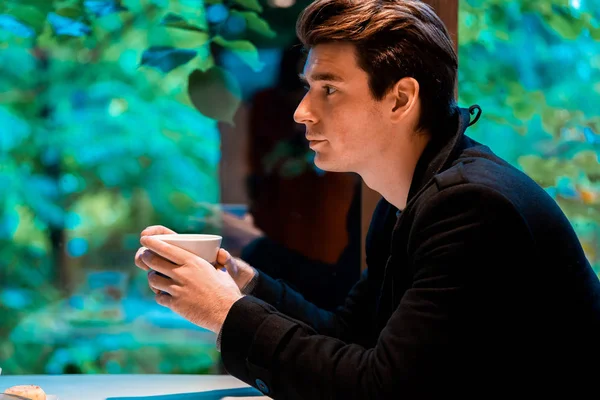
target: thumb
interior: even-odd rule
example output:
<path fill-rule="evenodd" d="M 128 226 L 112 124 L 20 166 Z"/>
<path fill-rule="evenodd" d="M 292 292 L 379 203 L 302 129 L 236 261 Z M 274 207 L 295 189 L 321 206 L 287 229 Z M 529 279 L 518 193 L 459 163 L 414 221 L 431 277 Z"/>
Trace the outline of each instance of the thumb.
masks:
<path fill-rule="evenodd" d="M 149 236 L 161 234 L 175 234 L 176 232 L 168 228 L 161 225 L 152 225 L 154 226 L 149 226 L 144 229 L 141 233 L 140 236 Z"/>
<path fill-rule="evenodd" d="M 252 214 L 251 213 L 247 213 L 243 216 L 243 220 L 244 220 L 250 224 L 254 225 L 254 219 Z"/>
<path fill-rule="evenodd" d="M 217 264 L 221 266 L 223 266 L 228 269 L 232 267 L 233 263 L 233 258 L 229 252 L 224 249 L 220 248 L 218 252 L 217 257 Z"/>

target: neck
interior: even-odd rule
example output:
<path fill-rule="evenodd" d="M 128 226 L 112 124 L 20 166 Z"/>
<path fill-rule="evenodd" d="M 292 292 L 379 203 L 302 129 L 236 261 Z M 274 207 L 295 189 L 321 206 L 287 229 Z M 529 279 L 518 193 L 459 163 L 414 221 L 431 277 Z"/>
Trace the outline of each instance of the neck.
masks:
<path fill-rule="evenodd" d="M 417 163 L 430 139 L 430 135 L 426 133 L 412 133 L 407 135 L 405 140 L 397 142 L 395 146 L 388 146 L 381 156 L 376 159 L 371 160 L 368 166 L 359 172 L 366 185 L 373 190 L 379 193 L 391 204 L 402 211 L 406 206 L 411 184 Z"/>

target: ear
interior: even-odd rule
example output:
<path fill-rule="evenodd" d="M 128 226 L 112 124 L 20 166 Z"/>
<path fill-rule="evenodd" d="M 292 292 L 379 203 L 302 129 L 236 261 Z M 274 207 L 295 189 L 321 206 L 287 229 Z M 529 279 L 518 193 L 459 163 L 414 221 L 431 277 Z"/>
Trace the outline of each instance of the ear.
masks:
<path fill-rule="evenodd" d="M 397 82 L 389 93 L 390 115 L 392 122 L 396 123 L 405 120 L 409 117 L 418 112 L 419 88 L 419 82 L 413 78 L 405 77 Z"/>

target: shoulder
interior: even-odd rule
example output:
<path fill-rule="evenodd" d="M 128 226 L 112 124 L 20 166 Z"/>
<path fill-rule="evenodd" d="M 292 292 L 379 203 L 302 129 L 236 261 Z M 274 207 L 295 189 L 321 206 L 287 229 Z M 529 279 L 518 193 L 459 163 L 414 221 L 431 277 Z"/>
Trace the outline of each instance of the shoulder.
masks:
<path fill-rule="evenodd" d="M 463 184 L 467 183 L 478 184 L 502 191 L 507 190 L 511 182 L 521 181 L 529 185 L 536 185 L 532 180 L 521 171 L 494 153 L 486 146 L 480 144 L 476 144 L 462 150 L 454 159 L 450 166 L 439 172 L 434 178 L 435 183 L 440 190 L 459 184 Z"/>
<path fill-rule="evenodd" d="M 464 151 L 457 157 L 451 165 L 434 176 L 430 184 L 416 200 L 412 212 L 415 218 L 434 221 L 445 217 L 460 221 L 462 216 L 468 219 L 495 221 L 501 225 L 512 225 L 523 223 L 521 209 L 532 197 L 534 193 L 543 195 L 543 190 L 525 174 L 495 155 L 484 146 L 475 146 Z"/>
<path fill-rule="evenodd" d="M 544 202 L 551 200 L 542 187 L 522 171 L 497 155 L 486 146 L 473 142 L 454 157 L 453 161 L 449 166 L 438 173 L 433 177 L 432 184 L 428 189 L 428 195 L 433 198 L 443 199 L 446 195 L 463 196 L 474 196 L 473 201 L 483 197 L 497 203 L 513 204 L 517 208 L 535 198 Z"/>
<path fill-rule="evenodd" d="M 498 188 L 479 182 L 464 181 L 440 188 L 433 184 L 431 192 L 416 201 L 409 215 L 405 215 L 408 223 L 404 224 L 408 241 L 407 251 L 416 257 L 435 256 L 468 252 L 471 256 L 486 257 L 493 254 L 499 255 L 509 247 L 511 252 L 518 250 L 524 251 L 532 245 L 533 238 L 529 222 L 509 196 Z"/>

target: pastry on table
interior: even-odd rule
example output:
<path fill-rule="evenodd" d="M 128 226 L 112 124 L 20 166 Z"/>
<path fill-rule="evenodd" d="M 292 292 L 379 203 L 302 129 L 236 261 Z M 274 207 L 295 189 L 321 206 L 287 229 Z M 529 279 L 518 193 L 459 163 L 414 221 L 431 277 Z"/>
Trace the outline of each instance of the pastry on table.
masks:
<path fill-rule="evenodd" d="M 4 393 L 7 394 L 17 395 L 30 400 L 46 400 L 46 394 L 43 389 L 39 386 L 35 385 L 16 385 L 18 386 L 13 386 L 7 389 Z"/>

